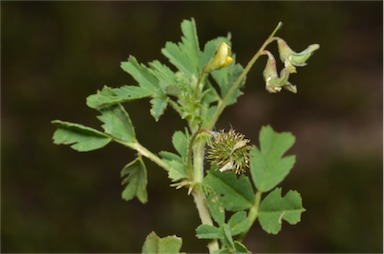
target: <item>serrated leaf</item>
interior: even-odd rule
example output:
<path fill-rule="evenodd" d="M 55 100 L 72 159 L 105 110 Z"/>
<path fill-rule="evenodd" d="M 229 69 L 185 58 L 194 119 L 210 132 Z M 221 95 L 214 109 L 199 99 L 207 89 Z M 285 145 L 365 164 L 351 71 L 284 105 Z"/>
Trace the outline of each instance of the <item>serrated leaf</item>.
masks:
<path fill-rule="evenodd" d="M 71 148 L 77 151 L 82 152 L 94 150 L 99 149 L 107 145 L 112 139 L 107 135 L 97 130 L 79 124 L 62 121 L 58 120 L 51 121 L 57 128 L 53 135 L 53 143 L 58 144 L 71 145 Z"/>
<path fill-rule="evenodd" d="M 139 84 L 139 86 L 146 90 L 151 91 L 155 94 L 161 94 L 161 90 L 160 88 L 158 79 L 151 73 L 145 65 L 141 64 L 139 64 L 135 57 L 131 56 L 130 56 L 128 60 L 129 61 L 121 62 L 121 68 L 125 71 L 129 73 Z"/>
<path fill-rule="evenodd" d="M 111 135 L 117 139 L 130 143 L 136 142 L 136 140 L 134 128 L 130 118 L 128 114 L 125 110 L 123 106 L 119 104 L 112 106 L 100 110 L 101 114 L 98 118 L 104 123 L 102 127 L 105 131 L 107 133 Z"/>
<path fill-rule="evenodd" d="M 162 50 L 162 52 L 177 69 L 184 73 L 189 77 L 193 75 L 198 76 L 198 65 L 200 52 L 197 35 L 195 22 L 192 18 L 192 20 L 184 20 L 181 25 L 182 32 L 183 34 L 181 43 L 176 44 L 172 42 L 167 42 L 165 46 Z"/>
<path fill-rule="evenodd" d="M 167 66 L 163 65 L 163 64 L 156 60 L 148 64 L 151 68 L 150 71 L 152 72 L 154 76 L 156 76 L 159 81 L 160 86 L 165 94 L 166 92 L 168 87 L 176 84 L 176 76 L 174 72 Z"/>
<path fill-rule="evenodd" d="M 265 231 L 271 234 L 277 234 L 281 229 L 283 219 L 286 220 L 289 224 L 293 225 L 299 222 L 301 218 L 301 213 L 305 211 L 302 205 L 302 200 L 300 194 L 296 191 L 289 191 L 283 198 L 281 195 L 281 188 L 277 188 L 267 195 L 263 200 L 260 205 L 259 212 L 259 220 L 260 224 Z"/>
<path fill-rule="evenodd" d="M 214 226 L 210 225 L 203 225 L 205 224 L 198 226 L 196 229 L 196 237 L 200 239 L 220 239 L 221 237 L 220 233 L 220 229 Z"/>
<path fill-rule="evenodd" d="M 239 64 L 234 64 L 235 60 L 235 56 L 233 56 L 234 61 L 233 62 L 230 66 L 212 72 L 211 74 L 213 78 L 216 82 L 220 88 L 221 99 L 222 97 L 223 99 L 227 95 L 231 88 L 243 71 L 245 69 Z M 245 78 L 243 78 L 243 79 L 238 87 L 233 91 L 228 100 L 226 106 L 231 105 L 235 103 L 236 103 L 238 97 L 242 95 L 243 93 L 241 90 L 245 83 Z"/>
<path fill-rule="evenodd" d="M 161 116 L 164 112 L 168 104 L 168 101 L 166 97 L 158 97 L 150 100 L 150 102 L 152 105 L 152 107 L 150 111 L 151 114 L 155 119 L 157 122 Z"/>
<path fill-rule="evenodd" d="M 136 196 L 139 200 L 143 204 L 147 202 L 147 193 L 146 189 L 147 183 L 147 174 L 145 164 L 140 156 L 133 161 L 128 164 L 122 169 L 121 173 L 121 177 L 124 178 L 122 182 L 123 185 L 126 184 L 126 186 L 122 193 L 122 198 L 127 201 L 131 200 Z"/>
<path fill-rule="evenodd" d="M 292 146 L 295 140 L 294 136 L 291 134 L 286 132 L 280 133 L 276 133 L 269 125 L 261 129 L 259 137 L 260 145 L 260 150 L 256 147 L 251 150 L 250 169 L 253 181 L 256 187 L 259 191 L 266 192 L 277 186 L 289 173 L 295 162 L 295 156 L 290 156 L 282 157 L 285 152 Z"/>
<path fill-rule="evenodd" d="M 216 192 L 222 194 L 222 201 L 224 206 L 226 210 L 233 211 L 238 211 L 250 208 L 253 204 L 254 200 L 254 195 L 252 187 L 250 182 L 248 178 L 242 175 L 238 179 L 235 174 L 231 173 L 223 173 L 218 171 L 214 171 L 210 170 L 204 180 L 204 184 L 212 188 Z"/>
<path fill-rule="evenodd" d="M 173 134 L 172 139 L 172 143 L 176 151 L 180 154 L 182 158 L 186 158 L 187 156 L 188 142 L 188 138 L 185 133 L 184 133 L 181 131 L 177 131 Z"/>
<path fill-rule="evenodd" d="M 234 236 L 246 231 L 251 225 L 251 224 L 247 216 L 245 211 L 240 211 L 231 216 L 231 217 L 228 222 L 228 224 L 230 227 L 232 235 Z"/>
<path fill-rule="evenodd" d="M 212 217 L 219 225 L 223 224 L 225 221 L 225 210 L 223 204 L 219 195 L 213 192 L 212 192 L 207 195 L 207 201 L 209 210 Z"/>
<path fill-rule="evenodd" d="M 178 254 L 180 251 L 182 244 L 182 240 L 181 238 L 174 235 L 161 238 L 154 232 L 151 232 L 147 237 L 145 241 L 142 249 L 142 253 L 145 254 L 161 254 L 165 253 L 170 254 Z"/>
<path fill-rule="evenodd" d="M 88 96 L 86 101 L 87 105 L 91 108 L 98 109 L 109 106 L 126 102 L 147 97 L 152 96 L 154 92 L 139 86 L 123 86 L 119 88 L 111 88 L 104 85 L 103 89 L 95 94 Z"/>

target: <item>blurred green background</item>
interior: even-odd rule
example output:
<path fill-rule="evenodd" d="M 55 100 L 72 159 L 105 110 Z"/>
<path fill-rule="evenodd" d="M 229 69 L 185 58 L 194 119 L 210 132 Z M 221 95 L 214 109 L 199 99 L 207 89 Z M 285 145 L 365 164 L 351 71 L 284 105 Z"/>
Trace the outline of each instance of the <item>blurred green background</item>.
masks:
<path fill-rule="evenodd" d="M 166 41 L 178 41 L 180 37 L 180 22 L 191 17 L 196 19 L 200 43 L 231 32 L 234 51 L 239 62 L 245 65 L 278 23 L 284 21 L 283 29 L 278 32 L 294 50 L 300 51 L 313 42 L 322 46 L 309 61 L 308 65 L 290 79 L 298 86 L 299 94 L 284 92 L 272 95 L 265 92 L 262 71 L 266 61 L 262 58 L 255 66 L 248 77 L 245 92 L 237 104 L 226 110 L 216 128 L 235 128 L 256 143 L 261 125 L 270 124 L 278 131 L 291 131 L 298 140 L 290 152 L 298 155 L 295 168 L 282 184 L 283 190 L 296 189 L 302 194 L 305 211 L 301 223 L 294 226 L 284 224 L 282 232 L 276 236 L 265 234 L 257 224 L 244 242 L 254 252 L 383 252 L 383 166 L 382 162 L 383 2 L 285 2 L 1 2 L 1 225 L 1 252 L 110 252 L 139 252 L 146 235 L 154 230 L 161 236 L 175 234 L 184 238 L 182 252 L 206 252 L 205 242 L 195 239 L 194 229 L 200 222 L 191 197 L 186 195 L 186 190 L 170 189 L 166 173 L 151 162 L 147 162 L 149 179 L 149 204 L 143 205 L 136 200 L 127 203 L 121 199 L 120 169 L 134 158 L 133 152 L 115 144 L 94 152 L 78 153 L 65 146 L 54 146 L 51 139 L 54 129 L 50 120 L 61 119 L 100 128 L 100 123 L 96 118 L 97 112 L 86 107 L 85 98 L 104 85 L 115 87 L 134 83 L 130 76 L 119 68 L 121 62 L 132 54 L 144 63 L 156 59 L 166 62 L 160 51 Z M 150 104 L 145 100 L 128 104 L 127 109 L 135 125 L 139 140 L 152 151 L 171 150 L 170 138 L 175 130 L 183 129 L 183 123 L 170 108 L 157 124 L 149 114 Z M 271 49 L 276 53 L 276 46 L 272 44 Z"/>

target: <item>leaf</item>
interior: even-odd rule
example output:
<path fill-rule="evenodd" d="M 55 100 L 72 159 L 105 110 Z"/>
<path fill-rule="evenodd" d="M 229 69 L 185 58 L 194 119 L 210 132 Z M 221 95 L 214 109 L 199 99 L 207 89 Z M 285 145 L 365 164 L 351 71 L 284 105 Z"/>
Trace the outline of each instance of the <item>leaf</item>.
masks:
<path fill-rule="evenodd" d="M 225 210 L 222 202 L 220 197 L 217 193 L 213 192 L 212 192 L 207 195 L 207 200 L 209 211 L 213 219 L 220 225 L 224 223 L 225 221 Z"/>
<path fill-rule="evenodd" d="M 177 254 L 179 253 L 182 245 L 182 240 L 181 238 L 174 235 L 161 238 L 157 236 L 155 232 L 151 232 L 147 237 L 145 241 L 142 249 L 142 253 L 145 254 L 163 253 L 172 254 L 174 253 Z"/>
<path fill-rule="evenodd" d="M 109 136 L 97 130 L 79 124 L 62 121 L 58 120 L 51 121 L 57 128 L 53 135 L 53 144 L 60 144 L 71 145 L 71 148 L 77 151 L 82 152 L 94 150 L 99 149 L 107 145 L 111 140 Z"/>
<path fill-rule="evenodd" d="M 122 105 L 118 104 L 118 105 L 111 106 L 107 108 L 100 110 L 101 114 L 98 118 L 104 123 L 102 126 L 106 133 L 110 134 L 117 139 L 130 143 L 136 142 L 135 132 L 130 118 L 128 114 Z"/>
<path fill-rule="evenodd" d="M 147 183 L 147 175 L 146 168 L 143 161 L 140 156 L 133 161 L 128 164 L 122 169 L 121 173 L 121 177 L 124 178 L 122 182 L 123 185 L 126 184 L 126 186 L 122 193 L 122 198 L 127 201 L 131 200 L 136 196 L 139 200 L 143 204 L 147 202 L 147 193 L 146 189 Z"/>
<path fill-rule="evenodd" d="M 238 241 L 234 241 L 234 242 L 236 253 L 251 253 L 242 243 Z"/>
<path fill-rule="evenodd" d="M 231 216 L 231 217 L 228 222 L 229 227 L 230 225 L 232 235 L 234 236 L 246 231 L 251 225 L 251 224 L 247 216 L 245 211 L 240 211 Z"/>
<path fill-rule="evenodd" d="M 168 177 L 174 182 L 187 177 L 187 172 L 185 163 L 183 159 L 178 155 L 177 154 L 165 151 L 161 151 L 160 154 L 162 158 L 162 160 L 170 166 L 170 170 L 168 172 Z"/>
<path fill-rule="evenodd" d="M 184 73 L 189 77 L 193 75 L 198 76 L 198 67 L 200 51 L 199 46 L 196 28 L 195 22 L 192 18 L 192 20 L 184 20 L 181 25 L 182 32 L 183 34 L 181 43 L 176 44 L 172 42 L 167 42 L 165 46 L 162 50 L 162 52 L 177 69 Z"/>
<path fill-rule="evenodd" d="M 230 227 L 226 224 L 223 224 L 221 228 L 220 227 L 221 233 L 221 240 L 225 246 L 226 246 L 230 249 L 234 249 L 235 248 L 233 239 Z"/>
<path fill-rule="evenodd" d="M 167 88 L 168 87 L 176 84 L 176 76 L 175 74 L 169 67 L 162 64 L 157 60 L 156 60 L 148 64 L 152 68 L 150 69 L 149 69 L 154 76 L 156 76 L 160 83 L 159 83 L 164 93 L 166 92 Z"/>
<path fill-rule="evenodd" d="M 214 226 L 210 225 L 203 225 L 205 224 L 198 226 L 196 229 L 196 234 L 197 238 L 202 239 L 220 239 L 221 235 L 220 234 L 220 229 Z"/>
<path fill-rule="evenodd" d="M 289 224 L 293 225 L 301 221 L 301 213 L 305 211 L 302 205 L 302 199 L 300 195 L 297 191 L 289 191 L 282 199 L 281 194 L 281 188 L 277 188 L 267 195 L 263 200 L 260 205 L 259 214 L 259 221 L 263 229 L 268 233 L 273 234 L 277 234 L 281 230 L 282 220 L 286 220 Z"/>
<path fill-rule="evenodd" d="M 261 129 L 259 137 L 260 145 L 260 150 L 256 147 L 251 150 L 250 169 L 253 181 L 256 187 L 259 191 L 266 192 L 272 189 L 286 177 L 292 168 L 295 162 L 295 156 L 290 156 L 282 157 L 285 152 L 292 146 L 295 140 L 294 136 L 291 134 L 286 132 L 280 133 L 276 133 L 269 125 Z"/>
<path fill-rule="evenodd" d="M 232 86 L 236 81 L 243 71 L 245 69 L 239 64 L 234 64 L 235 60 L 235 56 L 232 56 L 234 60 L 232 64 L 225 68 L 220 69 L 212 72 L 211 74 L 213 78 L 216 82 L 220 88 L 221 99 L 222 98 L 224 98 L 229 92 Z M 236 103 L 238 97 L 242 95 L 243 93 L 241 90 L 245 83 L 245 78 L 243 78 L 239 86 L 233 91 L 228 100 L 226 106 L 231 105 L 235 103 Z"/>
<path fill-rule="evenodd" d="M 98 109 L 109 106 L 126 102 L 147 97 L 152 95 L 153 91 L 144 88 L 139 86 L 123 86 L 119 88 L 112 88 L 104 86 L 102 90 L 97 92 L 96 94 L 91 95 L 87 97 L 87 105 L 91 108 Z"/>
<path fill-rule="evenodd" d="M 135 57 L 131 56 L 130 56 L 128 60 L 129 61 L 121 62 L 121 68 L 125 71 L 129 73 L 139 84 L 139 86 L 148 91 L 152 91 L 155 94 L 161 94 L 161 89 L 160 89 L 158 80 L 148 69 L 145 65 L 141 64 L 139 64 Z"/>
<path fill-rule="evenodd" d="M 173 160 L 165 162 L 171 167 L 169 171 L 168 172 L 168 177 L 174 182 L 187 177 L 187 172 L 185 164 L 179 161 Z"/>
<path fill-rule="evenodd" d="M 167 98 L 161 98 L 157 97 L 150 100 L 150 102 L 152 105 L 152 107 L 150 111 L 151 115 L 155 118 L 156 122 L 158 121 L 161 116 L 164 112 L 167 106 L 168 102 Z"/>
<path fill-rule="evenodd" d="M 235 174 L 231 173 L 224 173 L 210 170 L 204 180 L 204 185 L 208 186 L 218 193 L 222 194 L 222 201 L 224 206 L 226 210 L 233 211 L 238 211 L 250 208 L 253 204 L 254 200 L 254 195 L 251 184 L 248 178 L 242 175 L 238 179 Z"/>
<path fill-rule="evenodd" d="M 187 156 L 188 142 L 188 138 L 186 134 L 181 131 L 177 131 L 173 134 L 172 139 L 172 143 L 177 152 L 181 155 L 182 158 L 186 158 Z"/>

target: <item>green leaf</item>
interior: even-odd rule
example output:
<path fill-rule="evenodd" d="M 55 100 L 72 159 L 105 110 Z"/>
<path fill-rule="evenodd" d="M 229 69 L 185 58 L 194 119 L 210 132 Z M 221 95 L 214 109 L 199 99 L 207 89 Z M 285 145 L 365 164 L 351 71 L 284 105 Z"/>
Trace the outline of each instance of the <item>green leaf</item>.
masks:
<path fill-rule="evenodd" d="M 251 253 L 242 243 L 238 241 L 234 241 L 234 242 L 236 253 Z"/>
<path fill-rule="evenodd" d="M 121 68 L 125 71 L 129 73 L 139 84 L 139 86 L 146 90 L 151 91 L 155 94 L 161 94 L 161 90 L 160 88 L 158 79 L 154 76 L 146 66 L 142 64 L 139 64 L 135 57 L 131 56 L 130 56 L 128 60 L 129 61 L 121 62 Z"/>
<path fill-rule="evenodd" d="M 128 114 L 125 110 L 123 106 L 119 104 L 101 109 L 101 115 L 97 117 L 104 123 L 102 126 L 106 133 L 110 134 L 117 139 L 130 143 L 136 142 L 135 132 L 130 118 Z"/>
<path fill-rule="evenodd" d="M 198 226 L 196 229 L 196 234 L 197 238 L 202 239 L 220 239 L 221 237 L 220 233 L 220 229 L 214 226 L 208 225 L 203 225 L 205 224 Z"/>
<path fill-rule="evenodd" d="M 266 192 L 277 186 L 288 174 L 292 168 L 295 162 L 295 156 L 290 156 L 282 157 L 285 152 L 292 146 L 295 140 L 293 135 L 285 132 L 281 133 L 276 133 L 269 125 L 261 129 L 259 137 L 260 145 L 260 150 L 256 147 L 251 150 L 250 169 L 253 181 L 256 187 L 259 191 Z"/>
<path fill-rule="evenodd" d="M 220 93 L 222 98 L 224 98 L 228 93 L 233 84 L 234 84 L 239 76 L 240 76 L 244 69 L 240 64 L 234 64 L 235 62 L 235 56 L 233 56 L 234 61 L 233 62 L 230 66 L 212 72 L 211 74 L 213 78 L 216 82 L 220 88 Z M 236 103 L 238 97 L 242 95 L 241 88 L 244 86 L 245 82 L 245 78 L 243 78 L 243 79 L 238 87 L 233 91 L 228 100 L 226 106 L 231 105 L 235 103 Z"/>
<path fill-rule="evenodd" d="M 184 20 L 181 25 L 182 32 L 183 34 L 181 43 L 176 44 L 172 42 L 167 42 L 165 46 L 162 50 L 162 52 L 177 69 L 184 73 L 189 77 L 193 75 L 198 76 L 198 67 L 200 51 L 196 29 L 195 20 Z"/>
<path fill-rule="evenodd" d="M 155 119 L 157 122 L 162 114 L 163 115 L 164 112 L 167 106 L 168 102 L 167 98 L 161 97 L 162 98 L 157 97 L 150 100 L 150 102 L 152 105 L 152 107 L 150 111 L 151 114 Z"/>
<path fill-rule="evenodd" d="M 156 76 L 160 83 L 160 87 L 161 87 L 164 93 L 166 93 L 168 87 L 176 84 L 176 76 L 175 74 L 169 67 L 162 64 L 158 61 L 156 60 L 148 64 L 151 68 L 150 70 L 153 75 Z"/>
<path fill-rule="evenodd" d="M 168 172 L 168 177 L 174 182 L 187 177 L 188 176 L 185 164 L 179 161 L 173 160 L 165 162 L 171 167 L 169 171 Z"/>
<path fill-rule="evenodd" d="M 267 195 L 263 200 L 260 205 L 259 212 L 259 221 L 263 229 L 267 232 L 271 234 L 277 234 L 281 229 L 282 221 L 285 220 L 290 224 L 293 225 L 297 223 L 301 220 L 301 213 L 305 211 L 302 205 L 302 200 L 300 194 L 296 191 L 289 191 L 284 198 L 281 197 L 281 188 L 277 188 Z"/>
<path fill-rule="evenodd" d="M 177 131 L 173 134 L 172 139 L 172 143 L 177 152 L 181 155 L 182 158 L 186 158 L 187 156 L 188 142 L 188 138 L 186 134 L 181 131 Z"/>
<path fill-rule="evenodd" d="M 139 86 L 123 86 L 119 88 L 112 88 L 104 86 L 102 90 L 97 92 L 96 94 L 91 95 L 87 97 L 87 105 L 91 108 L 98 109 L 109 106 L 134 100 L 139 99 L 153 95 L 153 91 L 144 88 Z"/>
<path fill-rule="evenodd" d="M 251 225 L 250 221 L 249 220 L 245 211 L 240 211 L 231 216 L 231 217 L 228 222 L 229 227 L 230 225 L 232 235 L 234 236 L 246 231 Z"/>
<path fill-rule="evenodd" d="M 212 217 L 219 225 L 223 224 L 225 221 L 225 210 L 222 202 L 220 197 L 217 193 L 213 192 L 212 192 L 207 195 L 207 201 L 209 210 Z"/>
<path fill-rule="evenodd" d="M 126 184 L 126 186 L 122 193 L 122 198 L 127 201 L 131 200 L 136 196 L 139 200 L 143 204 L 147 202 L 147 193 L 146 189 L 147 183 L 147 175 L 146 168 L 143 161 L 140 156 L 133 161 L 128 164 L 122 169 L 121 173 L 121 177 L 124 178 L 122 182 L 123 185 Z"/>
<path fill-rule="evenodd" d="M 187 173 L 186 166 L 184 161 L 181 157 L 176 154 L 169 152 L 165 151 L 161 151 L 160 154 L 164 162 L 168 164 L 170 166 L 170 170 L 168 172 L 168 177 L 174 182 L 187 177 Z"/>
<path fill-rule="evenodd" d="M 228 224 L 223 224 L 220 229 L 221 231 L 221 240 L 225 246 L 226 246 L 231 250 L 235 248 L 233 239 L 231 230 Z"/>
<path fill-rule="evenodd" d="M 71 148 L 77 151 L 82 152 L 94 150 L 99 149 L 107 145 L 111 140 L 109 136 L 97 130 L 79 124 L 62 121 L 58 120 L 51 121 L 57 128 L 53 135 L 53 144 L 60 144 L 71 145 Z"/>
<path fill-rule="evenodd" d="M 182 240 L 181 238 L 174 235 L 161 238 L 157 236 L 155 232 L 151 232 L 147 237 L 145 241 L 142 249 L 142 253 L 145 254 L 158 254 L 162 253 L 173 254 L 178 254 L 180 251 L 182 244 Z"/>
<path fill-rule="evenodd" d="M 226 210 L 234 211 L 238 211 L 250 208 L 253 204 L 254 200 L 254 195 L 253 190 L 251 184 L 249 180 L 246 176 L 241 175 L 238 179 L 235 174 L 231 173 L 223 173 L 218 171 L 214 171 L 210 170 L 204 180 L 204 184 L 212 189 L 216 192 L 222 194 L 222 201 L 224 206 Z"/>

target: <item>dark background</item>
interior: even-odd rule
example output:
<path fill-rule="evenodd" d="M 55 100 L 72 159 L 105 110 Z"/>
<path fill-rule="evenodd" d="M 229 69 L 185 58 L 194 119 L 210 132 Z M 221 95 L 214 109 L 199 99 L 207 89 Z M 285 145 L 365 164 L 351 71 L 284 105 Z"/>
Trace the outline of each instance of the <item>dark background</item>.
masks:
<path fill-rule="evenodd" d="M 86 107 L 85 98 L 104 85 L 115 87 L 136 83 L 118 66 L 131 54 L 144 63 L 156 59 L 166 62 L 160 51 L 166 41 L 178 41 L 181 35 L 180 24 L 183 19 L 195 18 L 201 47 L 208 40 L 232 32 L 233 52 L 244 66 L 280 21 L 284 22 L 283 29 L 278 32 L 294 50 L 300 51 L 313 42 L 322 46 L 309 61 L 309 65 L 290 78 L 300 91 L 296 95 L 286 92 L 271 95 L 265 91 L 262 73 L 266 58 L 261 58 L 248 76 L 245 92 L 237 104 L 227 109 L 216 127 L 229 129 L 231 125 L 256 143 L 260 126 L 270 124 L 278 131 L 291 131 L 298 140 L 290 152 L 298 155 L 295 168 L 282 184 L 283 190 L 296 189 L 302 194 L 305 211 L 301 223 L 294 226 L 284 224 L 281 233 L 276 236 L 266 234 L 256 224 L 244 242 L 253 252 L 382 252 L 383 220 L 382 116 L 383 2 L 279 2 L 1 2 L 1 247 L 3 252 L 139 252 L 146 235 L 154 230 L 161 236 L 173 234 L 183 237 L 183 252 L 206 252 L 205 241 L 196 240 L 194 230 L 200 222 L 191 197 L 186 195 L 186 190 L 170 189 L 166 173 L 151 162 L 147 163 L 149 179 L 149 204 L 143 205 L 136 200 L 127 203 L 121 199 L 120 169 L 134 158 L 134 152 L 113 143 L 104 149 L 88 153 L 78 153 L 65 146 L 54 146 L 51 139 L 54 129 L 50 120 L 61 119 L 100 128 L 97 112 Z M 150 104 L 145 100 L 127 104 L 140 142 L 153 151 L 172 150 L 170 139 L 173 132 L 183 128 L 183 123 L 170 108 L 157 124 L 149 114 Z M 270 45 L 271 50 L 275 52 L 276 45 Z"/>

